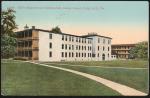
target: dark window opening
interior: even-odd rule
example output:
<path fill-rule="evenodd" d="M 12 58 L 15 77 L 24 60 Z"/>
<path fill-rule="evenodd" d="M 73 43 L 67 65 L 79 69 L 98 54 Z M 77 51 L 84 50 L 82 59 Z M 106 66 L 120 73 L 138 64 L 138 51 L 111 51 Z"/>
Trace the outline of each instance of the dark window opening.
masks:
<path fill-rule="evenodd" d="M 62 35 L 62 40 L 64 40 L 64 35 Z"/>
<path fill-rule="evenodd" d="M 52 57 L 52 52 L 50 51 L 49 53 L 49 57 Z"/>
<path fill-rule="evenodd" d="M 52 48 L 52 43 L 49 43 L 49 48 Z"/>
<path fill-rule="evenodd" d="M 65 57 L 67 57 L 67 52 L 65 52 Z"/>
<path fill-rule="evenodd" d="M 64 57 L 64 52 L 62 52 L 62 57 Z"/>
<path fill-rule="evenodd" d="M 65 48 L 67 51 L 67 45 L 66 43 Z"/>
<path fill-rule="evenodd" d="M 52 34 L 49 34 L 49 39 L 52 39 Z"/>
<path fill-rule="evenodd" d="M 64 44 L 62 44 L 62 49 L 64 49 Z"/>

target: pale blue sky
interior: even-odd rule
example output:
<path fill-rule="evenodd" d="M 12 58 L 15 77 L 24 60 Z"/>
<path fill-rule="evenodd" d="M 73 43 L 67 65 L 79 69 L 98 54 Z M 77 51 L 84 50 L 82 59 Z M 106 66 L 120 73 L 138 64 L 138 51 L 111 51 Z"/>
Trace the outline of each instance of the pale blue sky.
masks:
<path fill-rule="evenodd" d="M 50 29 L 55 26 L 59 25 L 62 29 L 63 32 L 69 33 L 76 34 L 76 32 L 80 35 L 85 34 L 89 32 L 98 32 L 98 34 L 102 35 L 102 34 L 107 36 L 107 35 L 114 38 L 116 36 L 120 36 L 116 34 L 122 33 L 123 37 L 124 36 L 125 32 L 129 26 L 129 28 L 133 27 L 135 29 L 140 29 L 142 35 L 144 32 L 144 38 L 140 40 L 147 40 L 146 36 L 148 35 L 148 7 L 148 2 L 144 1 L 88 1 L 90 2 L 84 1 L 2 1 L 2 9 L 6 9 L 8 7 L 13 7 L 16 11 L 16 21 L 19 26 L 19 30 L 22 29 L 25 24 L 27 24 L 31 27 L 33 25 L 34 25 L 38 28 L 45 29 Z M 122 31 L 122 32 L 117 31 L 118 28 L 122 28 Z M 140 30 L 131 30 L 131 32 L 137 34 L 133 31 L 138 31 Z M 134 40 L 133 43 L 138 41 L 139 40 Z M 49 9 L 53 7 L 54 8 L 55 6 L 55 9 Z M 63 9 L 66 8 L 66 7 L 71 9 Z M 59 10 L 58 7 L 62 7 Z M 126 34 L 126 38 L 127 36 L 131 36 Z M 76 8 L 81 8 L 79 9 L 74 9 Z M 113 35 L 113 32 L 117 32 L 115 33 Z M 141 33 L 136 33 L 139 35 Z M 89 10 L 86 9 L 89 8 Z M 88 28 L 88 30 L 84 30 L 87 29 Z M 30 8 L 32 7 L 33 9 Z M 113 31 L 112 29 L 113 26 Z M 104 32 L 102 33 L 99 32 Z"/>

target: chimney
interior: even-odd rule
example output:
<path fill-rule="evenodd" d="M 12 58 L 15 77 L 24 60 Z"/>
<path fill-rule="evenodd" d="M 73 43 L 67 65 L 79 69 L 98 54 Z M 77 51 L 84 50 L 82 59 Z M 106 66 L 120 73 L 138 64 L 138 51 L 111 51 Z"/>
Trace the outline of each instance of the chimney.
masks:
<path fill-rule="evenodd" d="M 35 29 L 35 26 L 32 26 L 32 29 Z"/>
<path fill-rule="evenodd" d="M 29 28 L 26 23 L 26 26 L 24 26 L 25 31 L 26 29 L 30 29 Z"/>

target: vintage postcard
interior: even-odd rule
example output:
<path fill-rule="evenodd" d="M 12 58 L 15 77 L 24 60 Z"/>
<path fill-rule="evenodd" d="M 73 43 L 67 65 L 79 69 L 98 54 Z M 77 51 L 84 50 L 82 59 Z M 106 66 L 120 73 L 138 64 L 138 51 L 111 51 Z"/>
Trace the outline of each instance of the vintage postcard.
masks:
<path fill-rule="evenodd" d="M 147 96 L 149 92 L 149 60 L 148 44 L 149 38 L 149 3 L 146 1 L 2 1 L 1 18 L 1 95 L 6 96 Z"/>

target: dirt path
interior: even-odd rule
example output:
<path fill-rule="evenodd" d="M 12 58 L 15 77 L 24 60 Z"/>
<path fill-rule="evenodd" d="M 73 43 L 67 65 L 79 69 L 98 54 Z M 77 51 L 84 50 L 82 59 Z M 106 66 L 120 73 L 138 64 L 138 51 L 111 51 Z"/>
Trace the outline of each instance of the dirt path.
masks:
<path fill-rule="evenodd" d="M 93 75 L 77 71 L 65 68 L 58 67 L 49 65 L 36 63 L 32 62 L 29 63 L 37 64 L 43 66 L 49 67 L 62 70 L 76 74 L 80 75 L 93 80 L 103 84 L 108 87 L 109 87 L 114 90 L 125 96 L 146 96 L 147 94 L 142 92 L 130 87 L 117 83 L 103 78 Z"/>

